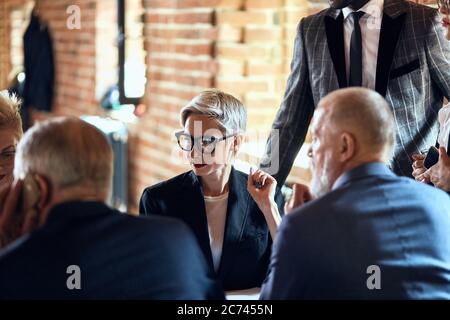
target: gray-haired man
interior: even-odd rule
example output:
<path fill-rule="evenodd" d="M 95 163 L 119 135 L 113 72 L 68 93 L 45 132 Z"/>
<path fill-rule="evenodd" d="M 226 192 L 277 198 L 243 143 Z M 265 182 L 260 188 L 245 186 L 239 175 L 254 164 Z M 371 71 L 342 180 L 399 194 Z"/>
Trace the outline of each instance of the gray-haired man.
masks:
<path fill-rule="evenodd" d="M 0 240 L 8 241 L 25 232 L 24 236 L 11 243 L 0 252 L 0 299 L 223 299 L 223 293 L 214 279 L 194 238 L 188 227 L 177 221 L 165 218 L 141 218 L 122 214 L 104 205 L 109 192 L 112 172 L 112 151 L 105 136 L 93 126 L 76 118 L 59 118 L 35 126 L 28 131 L 18 145 L 15 163 L 15 179 L 24 179 L 23 195 L 29 208 L 22 222 L 14 209 L 22 185 L 16 182 L 0 214 Z"/>

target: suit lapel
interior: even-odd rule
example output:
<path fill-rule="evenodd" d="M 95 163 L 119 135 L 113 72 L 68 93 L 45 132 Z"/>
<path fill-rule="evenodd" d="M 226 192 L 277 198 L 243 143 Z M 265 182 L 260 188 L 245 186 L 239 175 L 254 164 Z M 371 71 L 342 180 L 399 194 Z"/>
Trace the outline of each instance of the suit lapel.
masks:
<path fill-rule="evenodd" d="M 324 20 L 325 24 L 326 33 L 328 46 L 338 80 L 339 86 L 341 88 L 345 88 L 347 84 L 346 66 L 345 59 L 344 38 L 343 21 L 343 14 L 336 15 L 337 10 L 330 10 L 330 14 L 325 16 Z"/>
<path fill-rule="evenodd" d="M 190 214 L 185 216 L 185 220 L 192 229 L 193 229 L 194 233 L 199 241 L 199 246 L 204 253 L 211 270 L 214 270 L 211 249 L 209 244 L 210 244 L 204 199 L 203 193 L 200 181 L 193 171 L 191 171 L 183 182 L 183 190 L 182 194 L 186 199 L 182 202 L 189 206 L 189 210 L 187 210 Z"/>
<path fill-rule="evenodd" d="M 449 133 L 448 142 L 447 150 L 447 154 L 450 158 L 450 131 Z"/>
<path fill-rule="evenodd" d="M 236 248 L 238 248 L 243 232 L 248 213 L 249 195 L 246 188 L 246 180 L 237 174 L 233 167 L 230 175 L 229 194 L 225 228 L 223 245 L 220 266 L 218 272 L 220 280 L 225 278 L 235 262 L 234 256 Z"/>
<path fill-rule="evenodd" d="M 385 2 L 380 35 L 377 63 L 376 81 L 375 90 L 379 93 L 384 96 L 386 95 L 390 72 L 391 68 L 400 33 L 404 24 L 406 16 L 406 13 L 403 8 L 402 1 L 390 0 Z"/>

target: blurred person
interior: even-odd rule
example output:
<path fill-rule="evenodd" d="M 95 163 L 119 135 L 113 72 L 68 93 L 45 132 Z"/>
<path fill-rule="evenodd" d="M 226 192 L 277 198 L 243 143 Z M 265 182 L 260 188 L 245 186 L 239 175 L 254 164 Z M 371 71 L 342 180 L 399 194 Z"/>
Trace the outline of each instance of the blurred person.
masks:
<path fill-rule="evenodd" d="M 11 95 L 6 91 L 0 91 L 0 205 L 2 204 L 2 200 L 13 181 L 14 157 L 15 157 L 16 147 L 23 133 L 22 128 L 22 122 L 19 110 L 19 102 L 15 95 Z"/>
<path fill-rule="evenodd" d="M 58 118 L 36 125 L 27 131 L 17 148 L 14 174 L 16 181 L 9 193 L 0 215 L 0 240 L 7 245 L 0 252 L 0 299 L 224 299 L 223 292 L 210 271 L 194 237 L 187 226 L 176 220 L 158 217 L 145 218 L 126 215 L 105 205 L 111 187 L 112 171 L 112 150 L 105 136 L 93 126 L 77 118 Z M 22 218 L 22 223 L 17 224 L 18 217 Z"/>
<path fill-rule="evenodd" d="M 389 170 L 385 164 L 391 155 L 395 139 L 395 124 L 387 102 L 377 92 L 361 88 L 349 88 L 335 91 L 321 100 L 313 118 L 312 128 L 312 142 L 308 154 L 311 158 L 313 174 L 310 193 L 305 186 L 298 187 L 295 202 L 304 204 L 284 217 L 273 248 L 268 278 L 262 287 L 261 299 L 450 299 L 450 199 L 443 191 L 404 177 L 399 177 Z"/>

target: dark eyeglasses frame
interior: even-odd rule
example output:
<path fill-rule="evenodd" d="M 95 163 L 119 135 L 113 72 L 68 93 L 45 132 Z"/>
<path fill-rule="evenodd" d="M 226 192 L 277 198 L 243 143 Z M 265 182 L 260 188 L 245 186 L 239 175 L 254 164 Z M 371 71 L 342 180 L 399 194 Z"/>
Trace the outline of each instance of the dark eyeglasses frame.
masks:
<path fill-rule="evenodd" d="M 188 151 L 186 152 L 192 151 L 192 150 L 197 142 L 198 145 L 198 141 L 202 141 L 204 137 L 204 136 L 199 137 L 195 138 L 191 135 L 184 132 L 185 131 L 180 131 L 175 133 L 179 147 L 184 151 Z M 208 144 L 208 146 L 214 143 L 214 147 L 212 151 L 207 153 L 213 154 L 215 150 L 215 147 L 219 142 L 235 136 L 237 135 L 235 134 L 229 134 L 231 135 L 227 135 L 220 138 L 217 138 L 213 136 L 209 137 L 214 139 Z M 189 149 L 185 149 L 181 146 L 180 139 L 181 136 L 185 136 L 190 138 L 191 140 L 191 148 Z M 202 146 L 202 152 L 206 152 L 204 150 L 205 147 Z"/>

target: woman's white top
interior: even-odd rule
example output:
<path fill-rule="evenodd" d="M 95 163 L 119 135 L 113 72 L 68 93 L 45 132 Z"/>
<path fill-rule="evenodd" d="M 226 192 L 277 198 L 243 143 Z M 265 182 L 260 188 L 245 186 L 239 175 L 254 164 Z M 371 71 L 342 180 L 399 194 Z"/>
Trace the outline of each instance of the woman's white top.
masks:
<path fill-rule="evenodd" d="M 450 103 L 440 109 L 438 116 L 440 127 L 439 135 L 438 137 L 438 141 L 439 145 L 444 147 L 447 148 L 450 131 Z"/>
<path fill-rule="evenodd" d="M 223 195 L 217 196 L 216 197 L 204 196 L 209 235 L 214 269 L 216 272 L 218 271 L 221 259 L 224 235 L 226 218 L 228 199 L 228 192 Z"/>

